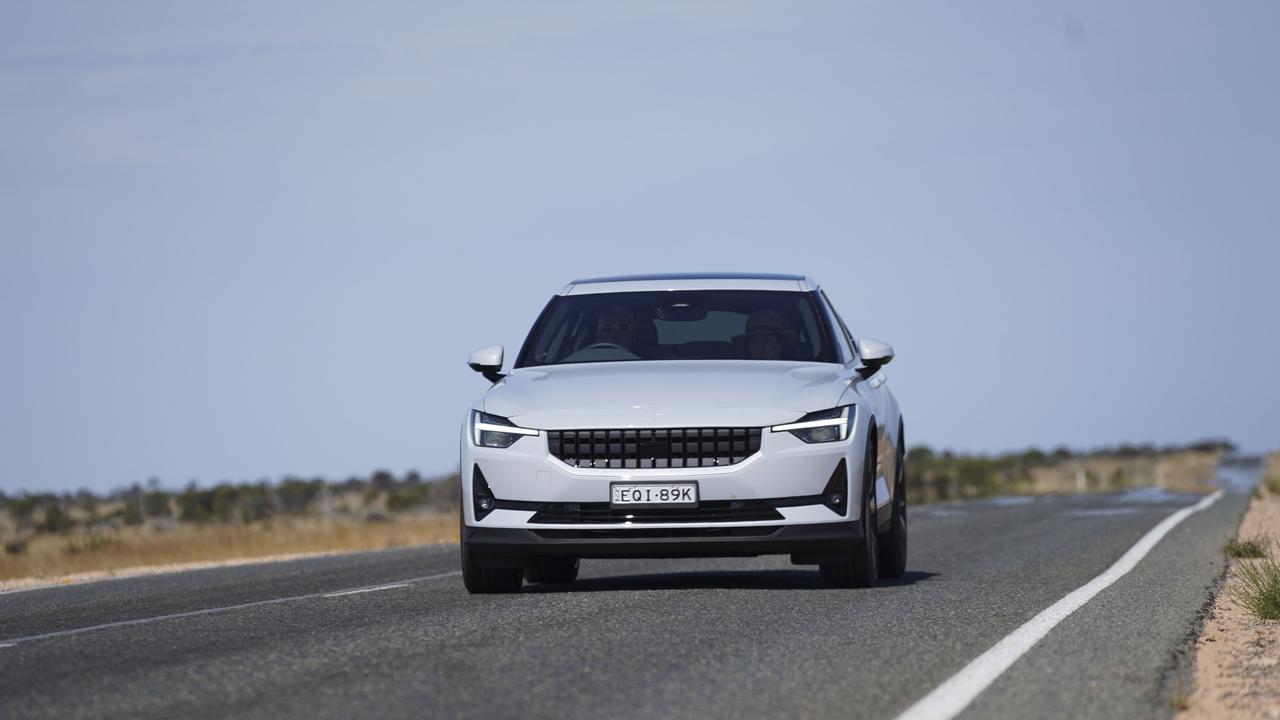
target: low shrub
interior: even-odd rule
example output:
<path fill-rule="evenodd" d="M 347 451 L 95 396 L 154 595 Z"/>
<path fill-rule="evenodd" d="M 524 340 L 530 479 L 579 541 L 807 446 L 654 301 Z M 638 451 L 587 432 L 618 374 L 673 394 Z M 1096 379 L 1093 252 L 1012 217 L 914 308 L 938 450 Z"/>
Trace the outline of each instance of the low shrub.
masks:
<path fill-rule="evenodd" d="M 1266 557 L 1269 549 L 1267 539 L 1259 535 L 1248 539 L 1233 539 L 1227 542 L 1223 551 L 1230 557 L 1244 559 L 1256 559 Z"/>
<path fill-rule="evenodd" d="M 1280 565 L 1270 555 L 1259 559 L 1239 562 L 1239 585 L 1233 588 L 1232 597 L 1256 616 L 1262 619 L 1275 620 L 1280 618 Z"/>
<path fill-rule="evenodd" d="M 71 555 L 96 552 L 115 545 L 120 542 L 116 536 L 99 533 L 90 533 L 92 534 L 79 535 L 69 538 L 63 548 L 64 553 Z"/>
<path fill-rule="evenodd" d="M 386 506 L 389 512 L 398 513 L 423 506 L 427 502 L 428 488 L 424 485 L 415 485 L 390 491 L 387 495 Z"/>

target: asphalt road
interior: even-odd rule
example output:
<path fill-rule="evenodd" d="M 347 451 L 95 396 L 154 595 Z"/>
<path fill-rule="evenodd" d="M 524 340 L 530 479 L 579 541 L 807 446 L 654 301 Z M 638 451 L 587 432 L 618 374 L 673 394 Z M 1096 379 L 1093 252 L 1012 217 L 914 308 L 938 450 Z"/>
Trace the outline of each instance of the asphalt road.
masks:
<path fill-rule="evenodd" d="M 571 586 L 529 586 L 518 596 L 469 596 L 461 587 L 456 546 L 437 546 L 168 574 L 0 595 L 0 717 L 192 717 L 335 718 L 359 717 L 600 718 L 894 717 L 1036 614 L 1105 570 L 1159 521 L 1200 498 L 1151 490 L 1085 496 L 996 499 L 913 508 L 909 572 L 902 580 L 866 590 L 824 590 L 814 570 L 789 566 L 787 559 L 583 561 L 583 578 Z M 1063 621 L 974 701 L 961 718 L 1166 717 L 1186 675 L 1193 634 L 1223 570 L 1222 543 L 1237 527 L 1247 501 L 1248 477 L 1236 476 L 1227 496 L 1178 525 L 1129 573 Z"/>

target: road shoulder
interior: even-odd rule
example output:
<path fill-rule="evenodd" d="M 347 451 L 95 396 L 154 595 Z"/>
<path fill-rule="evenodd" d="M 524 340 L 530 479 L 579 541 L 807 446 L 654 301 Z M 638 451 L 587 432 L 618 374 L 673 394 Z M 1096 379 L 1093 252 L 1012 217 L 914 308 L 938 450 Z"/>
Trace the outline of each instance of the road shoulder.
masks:
<path fill-rule="evenodd" d="M 1241 584 L 1239 573 L 1241 564 L 1255 561 L 1237 559 L 1231 561 L 1226 578 L 1214 601 L 1195 646 L 1194 690 L 1187 699 L 1178 720 L 1250 718 L 1280 718 L 1280 621 L 1259 619 L 1243 607 L 1234 596 Z M 1239 529 L 1238 539 L 1245 540 L 1262 536 L 1280 540 L 1280 496 L 1262 491 L 1251 502 Z M 1270 550 L 1273 555 L 1280 552 L 1280 546 L 1272 545 Z"/>

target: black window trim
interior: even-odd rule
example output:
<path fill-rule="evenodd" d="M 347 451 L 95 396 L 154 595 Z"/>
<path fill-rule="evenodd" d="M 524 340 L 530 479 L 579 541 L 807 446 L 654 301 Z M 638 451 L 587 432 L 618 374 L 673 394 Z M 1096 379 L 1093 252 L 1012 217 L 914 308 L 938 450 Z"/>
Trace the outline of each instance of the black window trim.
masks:
<path fill-rule="evenodd" d="M 526 360 L 528 355 L 532 350 L 533 339 L 539 335 L 543 326 L 549 318 L 553 307 L 561 296 L 555 294 L 544 306 L 530 330 L 526 335 L 515 363 L 513 369 L 526 367 Z"/>
<path fill-rule="evenodd" d="M 824 305 L 830 314 L 837 322 L 845 340 L 845 347 L 848 352 L 851 361 L 857 365 L 861 365 L 861 359 L 858 353 L 856 341 L 847 327 L 845 323 L 826 294 L 824 289 L 819 288 L 818 292 L 821 296 Z"/>

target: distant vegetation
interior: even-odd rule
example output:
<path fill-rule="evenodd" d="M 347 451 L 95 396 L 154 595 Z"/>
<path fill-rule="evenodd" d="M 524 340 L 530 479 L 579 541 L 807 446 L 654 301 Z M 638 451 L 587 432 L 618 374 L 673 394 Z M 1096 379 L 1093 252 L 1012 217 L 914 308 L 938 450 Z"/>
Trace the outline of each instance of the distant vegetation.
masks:
<path fill-rule="evenodd" d="M 163 528 L 179 523 L 254 523 L 286 518 L 314 518 L 376 521 L 409 511 L 453 511 L 457 506 L 460 490 L 456 475 L 426 478 L 412 471 L 398 478 L 388 471 L 377 471 L 367 478 L 354 477 L 341 482 L 290 477 L 279 482 L 223 483 L 204 489 L 192 483 L 180 491 L 165 490 L 155 481 L 100 496 L 92 492 L 23 494 L 11 497 L 0 491 L 0 507 L 8 518 L 10 534 L 64 533 L 74 530 L 109 530 L 132 526 L 151 525 Z"/>
<path fill-rule="evenodd" d="M 10 496 L 0 491 L 0 507 L 7 522 L 0 525 L 9 539 L 43 533 L 104 530 L 146 525 L 166 528 L 178 523 L 218 524 L 267 522 L 287 518 L 339 519 L 377 522 L 405 512 L 456 511 L 460 490 L 457 474 L 426 478 L 413 470 L 399 477 L 382 469 L 366 477 L 353 477 L 341 482 L 288 477 L 278 482 L 224 483 L 202 488 L 193 483 L 179 491 L 165 489 L 155 480 L 103 495 L 84 490 L 73 493 L 41 493 Z M 964 455 L 918 445 L 909 447 L 907 467 L 908 495 L 916 502 L 1042 491 L 1049 478 L 1063 478 L 1069 483 L 1080 481 L 1087 490 L 1143 484 L 1141 474 L 1152 468 L 1151 461 L 1191 453 L 1213 457 L 1234 448 L 1228 441 L 1210 440 L 1184 446 L 1158 448 L 1150 445 L 1125 445 L 1082 452 L 1061 448 L 1048 452 L 1037 449 L 994 455 Z"/>
<path fill-rule="evenodd" d="M 906 478 L 908 495 L 915 503 L 997 495 L 1115 489 L 1147 485 L 1178 486 L 1193 485 L 1206 480 L 1205 473 L 1212 473 L 1217 457 L 1236 448 L 1227 440 L 1206 440 L 1183 446 L 1123 445 L 1080 452 L 1063 447 L 1047 452 L 1037 449 L 994 455 L 968 455 L 938 452 L 925 446 L 909 446 Z"/>
<path fill-rule="evenodd" d="M 74 493 L 0 493 L 0 578 L 59 576 L 84 570 L 110 570 L 135 565 L 193 562 L 284 553 L 362 549 L 455 539 L 460 488 L 457 474 L 427 478 L 414 471 L 398 476 L 384 470 L 342 481 L 288 477 L 277 482 L 223 483 L 204 488 L 193 483 L 180 490 L 165 489 L 158 480 L 101 495 L 83 489 Z M 1234 448 L 1228 442 L 1213 440 L 1180 447 L 1122 446 L 1079 453 L 1063 448 L 1048 452 L 1036 449 L 996 455 L 966 455 L 911 445 L 907 465 L 908 498 L 914 503 L 997 495 L 1094 490 L 1146 485 L 1182 487 L 1211 477 L 1219 455 Z"/>
<path fill-rule="evenodd" d="M 0 493 L 0 579 L 63 577 L 73 573 L 181 563 L 196 563 L 287 554 L 372 549 L 456 539 L 459 486 L 456 474 L 428 479 L 413 471 L 399 477 L 380 470 L 366 478 L 356 477 L 336 483 L 320 479 L 286 478 L 279 482 L 225 483 L 203 488 L 193 484 L 177 491 L 163 489 L 157 480 L 100 496 L 92 492 L 24 494 L 14 497 Z"/>

